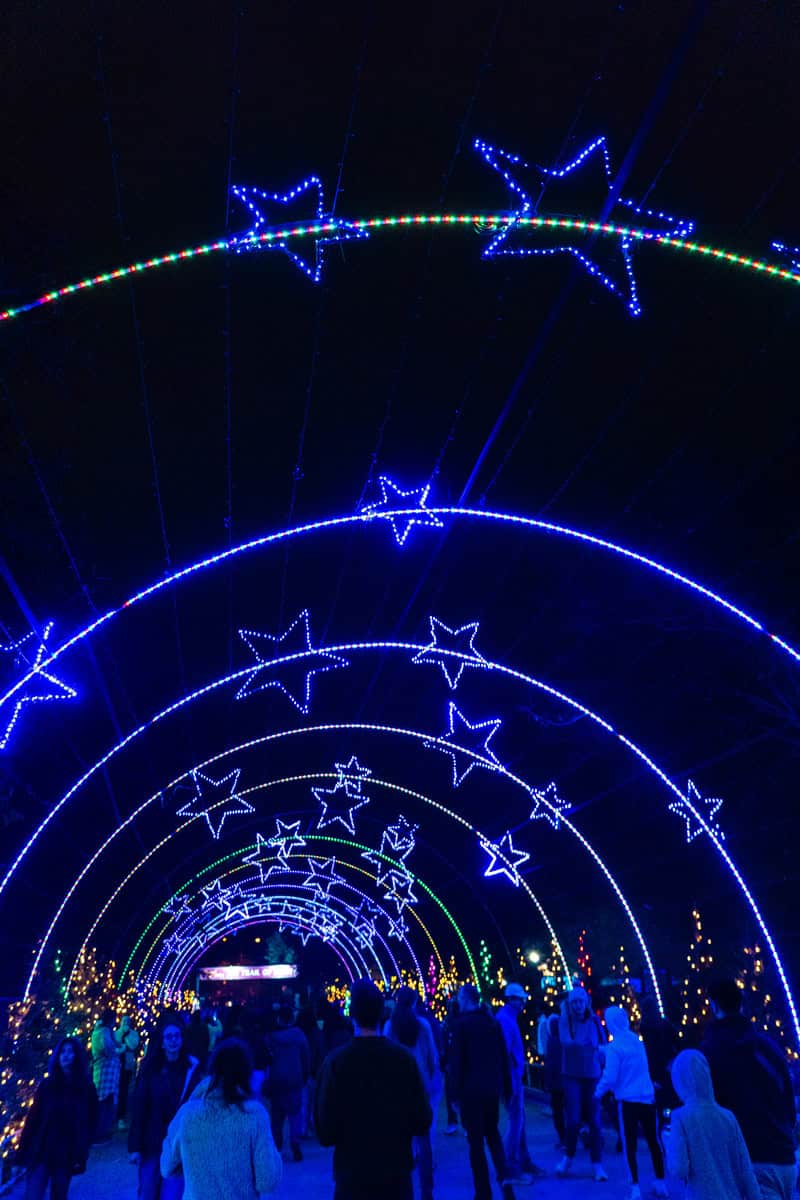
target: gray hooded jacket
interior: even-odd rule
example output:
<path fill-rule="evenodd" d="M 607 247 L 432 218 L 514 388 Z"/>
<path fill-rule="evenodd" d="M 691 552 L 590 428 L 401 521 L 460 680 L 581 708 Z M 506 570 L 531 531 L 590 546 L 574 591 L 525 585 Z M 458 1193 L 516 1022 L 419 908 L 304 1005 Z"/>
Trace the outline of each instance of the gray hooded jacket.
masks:
<path fill-rule="evenodd" d="M 707 1060 L 697 1050 L 685 1050 L 676 1057 L 671 1068 L 673 1086 L 684 1105 L 673 1112 L 671 1129 L 666 1140 L 668 1170 L 670 1175 L 686 1183 L 686 1195 L 689 1200 L 761 1200 L 761 1195 L 738 1123 L 732 1113 L 716 1104 Z"/>

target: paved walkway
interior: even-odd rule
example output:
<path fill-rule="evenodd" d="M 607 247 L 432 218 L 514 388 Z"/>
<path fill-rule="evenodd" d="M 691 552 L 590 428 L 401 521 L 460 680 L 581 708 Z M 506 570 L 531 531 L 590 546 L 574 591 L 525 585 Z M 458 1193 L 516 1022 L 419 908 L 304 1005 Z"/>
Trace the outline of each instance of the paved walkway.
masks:
<path fill-rule="evenodd" d="M 573 1175 L 564 1179 L 554 1177 L 554 1169 L 562 1154 L 554 1148 L 555 1139 L 547 1108 L 533 1100 L 528 1106 L 528 1139 L 533 1159 L 547 1171 L 547 1177 L 530 1186 L 517 1186 L 519 1200 L 535 1196 L 540 1200 L 620 1200 L 628 1195 L 627 1172 L 621 1155 L 615 1152 L 616 1134 L 611 1130 L 605 1130 L 605 1166 L 610 1178 L 608 1183 L 594 1184 L 587 1154 L 580 1150 Z M 127 1161 L 124 1134 L 116 1134 L 111 1146 L 93 1149 L 86 1175 L 76 1177 L 70 1189 L 69 1200 L 136 1200 L 136 1171 Z M 435 1200 L 470 1200 L 473 1196 L 465 1136 L 445 1136 L 443 1107 L 438 1115 L 434 1140 L 434 1152 L 436 1161 Z M 305 1158 L 301 1164 L 285 1162 L 283 1180 L 276 1195 L 279 1200 L 330 1200 L 333 1193 L 331 1178 L 331 1152 L 311 1140 L 303 1143 Z M 642 1192 L 645 1198 L 651 1189 L 653 1176 L 646 1148 L 642 1143 L 639 1153 Z M 11 1193 L 12 1200 L 22 1200 L 25 1188 L 19 1184 Z"/>

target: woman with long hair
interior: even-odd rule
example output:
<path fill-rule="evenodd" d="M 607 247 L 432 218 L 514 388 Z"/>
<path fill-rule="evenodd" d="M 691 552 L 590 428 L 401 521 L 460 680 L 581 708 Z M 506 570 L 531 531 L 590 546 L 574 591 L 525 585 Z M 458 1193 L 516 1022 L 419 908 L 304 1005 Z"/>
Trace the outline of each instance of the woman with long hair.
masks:
<path fill-rule="evenodd" d="M 196 1058 L 188 1053 L 184 1044 L 182 1023 L 178 1016 L 166 1016 L 154 1032 L 140 1071 L 132 1102 L 128 1146 L 130 1161 L 139 1167 L 138 1200 L 179 1200 L 183 1193 L 182 1179 L 162 1180 L 159 1161 L 163 1141 L 170 1123 L 181 1105 L 189 1098 L 203 1076 Z"/>
<path fill-rule="evenodd" d="M 253 1062 L 248 1045 L 237 1039 L 226 1039 L 218 1044 L 210 1064 L 209 1075 L 189 1101 L 181 1107 L 171 1123 L 165 1139 L 160 1161 L 161 1171 L 167 1182 L 181 1170 L 185 1183 L 184 1200 L 254 1200 L 276 1188 L 281 1179 L 282 1163 L 274 1144 L 266 1110 L 251 1094 Z"/>
<path fill-rule="evenodd" d="M 97 1094 L 91 1079 L 86 1053 L 77 1038 L 67 1037 L 59 1041 L 52 1052 L 47 1074 L 37 1088 L 32 1106 L 26 1117 L 17 1152 L 17 1162 L 27 1167 L 25 1200 L 43 1200 L 49 1183 L 51 1200 L 66 1200 L 72 1175 L 84 1172 L 98 1116 Z"/>
<path fill-rule="evenodd" d="M 439 1061 L 430 1025 L 416 1014 L 418 993 L 410 987 L 401 987 L 396 994 L 394 1010 L 384 1029 L 385 1036 L 407 1048 L 415 1058 L 424 1084 L 428 1102 L 442 1090 L 438 1085 L 440 1078 Z M 414 1137 L 414 1152 L 419 1169 L 422 1200 L 433 1200 L 433 1160 L 430 1130 L 425 1135 Z"/>

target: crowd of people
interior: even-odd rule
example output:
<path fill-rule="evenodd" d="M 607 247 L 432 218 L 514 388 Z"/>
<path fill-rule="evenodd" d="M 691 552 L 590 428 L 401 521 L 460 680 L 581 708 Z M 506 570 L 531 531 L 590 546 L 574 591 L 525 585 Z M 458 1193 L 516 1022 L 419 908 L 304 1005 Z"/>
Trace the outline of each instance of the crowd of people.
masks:
<path fill-rule="evenodd" d="M 26 1200 L 66 1200 L 71 1178 L 85 1170 L 91 1144 L 111 1140 L 114 1124 L 127 1130 L 129 1158 L 138 1171 L 138 1200 L 256 1200 L 273 1192 L 282 1176 L 284 1139 L 288 1130 L 289 1167 L 303 1158 L 302 1140 L 314 1133 L 323 1147 L 333 1147 L 334 1200 L 412 1200 L 415 1169 L 421 1200 L 433 1200 L 435 1151 L 430 1132 L 443 1095 L 447 1106 L 445 1133 L 465 1132 L 476 1200 L 491 1200 L 493 1193 L 487 1150 L 503 1200 L 513 1200 L 514 1184 L 531 1183 L 544 1172 L 531 1158 L 527 1141 L 525 1096 L 526 1058 L 519 1020 L 528 998 L 520 984 L 508 983 L 499 1011 L 484 1004 L 474 984 L 463 984 L 441 1024 L 412 988 L 403 987 L 390 1000 L 369 980 L 358 980 L 351 989 L 348 1018 L 336 1003 L 294 1005 L 285 1001 L 264 1018 L 229 1009 L 225 1027 L 214 1013 L 165 1016 L 151 1033 L 137 1070 L 141 1036 L 126 1016 L 115 1030 L 111 1013 L 98 1020 L 91 1037 L 91 1061 L 78 1038 L 59 1040 L 21 1132 L 18 1156 L 26 1171 Z M 602 1111 L 615 1129 L 630 1175 L 630 1200 L 640 1198 L 637 1142 L 641 1132 L 651 1157 L 654 1196 L 666 1198 L 671 1179 L 693 1200 L 792 1200 L 795 1187 L 795 1100 L 785 1056 L 741 1014 L 741 992 L 734 982 L 722 981 L 709 991 L 714 1018 L 697 1050 L 680 1050 L 674 1029 L 655 1012 L 646 1013 L 636 1034 L 624 1009 L 610 1005 L 600 1018 L 583 987 L 567 994 L 558 1013 L 541 1018 L 537 1037 L 558 1145 L 564 1154 L 554 1174 L 570 1175 L 581 1143 L 589 1153 L 593 1179 L 604 1183 Z"/>

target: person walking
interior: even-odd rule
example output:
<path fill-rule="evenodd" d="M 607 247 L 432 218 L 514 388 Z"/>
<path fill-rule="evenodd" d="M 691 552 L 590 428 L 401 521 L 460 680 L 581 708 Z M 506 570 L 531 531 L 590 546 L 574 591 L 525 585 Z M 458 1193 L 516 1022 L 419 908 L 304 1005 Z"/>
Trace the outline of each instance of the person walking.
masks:
<path fill-rule="evenodd" d="M 551 1014 L 549 1018 L 549 1029 L 545 1044 L 545 1054 L 543 1082 L 550 1099 L 551 1115 L 558 1140 L 556 1144 L 557 1149 L 565 1149 L 566 1139 L 565 1107 L 563 1081 L 563 1054 L 559 1033 L 559 1015 Z"/>
<path fill-rule="evenodd" d="M 491 1200 L 492 1190 L 485 1150 L 488 1145 L 504 1200 L 513 1200 L 513 1189 L 509 1180 L 505 1153 L 498 1126 L 500 1099 L 510 1100 L 512 1088 L 511 1075 L 503 1034 L 497 1022 L 481 1004 L 479 994 L 474 984 L 466 983 L 459 990 L 460 1015 L 453 1029 L 452 1060 L 452 1078 L 455 1097 L 460 1110 L 461 1121 L 467 1134 L 476 1200 Z"/>
<path fill-rule="evenodd" d="M 673 1085 L 682 1105 L 672 1113 L 670 1130 L 665 1134 L 668 1174 L 685 1184 L 687 1200 L 761 1200 L 761 1195 L 740 1128 L 734 1114 L 716 1104 L 708 1062 L 697 1049 L 680 1052 L 672 1063 L 671 1074 Z"/>
<path fill-rule="evenodd" d="M 605 1021 L 611 1040 L 605 1048 L 605 1064 L 595 1092 L 598 1101 L 608 1093 L 612 1093 L 617 1101 L 619 1113 L 619 1125 L 623 1146 L 631 1176 L 630 1200 L 640 1200 L 637 1154 L 637 1141 L 639 1129 L 643 1131 L 649 1150 L 656 1179 L 653 1192 L 656 1197 L 667 1197 L 668 1193 L 664 1179 L 665 1171 L 663 1154 L 658 1137 L 654 1086 L 649 1074 L 647 1057 L 643 1043 L 630 1029 L 628 1015 L 622 1007 L 610 1006 L 605 1011 Z"/>
<path fill-rule="evenodd" d="M 162 1181 L 159 1162 L 163 1141 L 170 1123 L 181 1105 L 189 1098 L 202 1077 L 197 1059 L 189 1055 L 183 1043 L 183 1031 L 178 1017 L 171 1016 L 164 1019 L 153 1035 L 140 1071 L 132 1101 L 128 1145 L 130 1161 L 138 1166 L 138 1200 L 179 1200 L 183 1193 L 183 1181 L 178 1177 Z"/>
<path fill-rule="evenodd" d="M 272 1136 L 279 1153 L 283 1148 L 283 1126 L 288 1118 L 291 1153 L 295 1162 L 302 1161 L 303 1156 L 300 1144 L 303 1123 L 302 1110 L 303 1091 L 310 1074 L 310 1053 L 307 1040 L 303 1032 L 293 1024 L 293 1011 L 288 1005 L 282 1005 L 277 1014 L 277 1028 L 267 1039 L 268 1058 L 270 1063 L 268 1078 L 265 1088 L 270 1099 Z"/>
<path fill-rule="evenodd" d="M 282 1163 L 273 1141 L 265 1108 L 251 1096 L 250 1085 L 254 1062 L 248 1046 L 237 1038 L 220 1041 L 209 1066 L 209 1075 L 176 1113 L 169 1125 L 160 1156 L 160 1172 L 168 1183 L 181 1173 L 185 1183 L 184 1200 L 255 1200 L 276 1189 L 281 1179 Z"/>
<path fill-rule="evenodd" d="M 303 1090 L 302 1121 L 302 1135 L 307 1138 L 311 1136 L 313 1124 L 314 1093 L 322 1056 L 322 1033 L 317 1021 L 312 1003 L 308 1000 L 301 1003 L 296 1020 L 297 1027 L 304 1035 L 308 1044 L 310 1057 L 310 1073 Z"/>
<path fill-rule="evenodd" d="M 114 1014 L 107 1009 L 96 1021 L 91 1037 L 91 1046 L 93 1081 L 99 1101 L 99 1109 L 95 1141 L 99 1144 L 110 1141 L 118 1102 L 120 1074 L 121 1067 L 119 1049 L 113 1037 Z"/>
<path fill-rule="evenodd" d="M 526 1064 L 524 1047 L 519 1027 L 519 1018 L 529 998 L 521 984 L 511 982 L 504 988 L 504 1003 L 497 1016 L 506 1046 L 511 1077 L 511 1094 L 507 1103 L 508 1125 L 504 1145 L 509 1182 L 528 1183 L 545 1172 L 532 1161 L 527 1143 L 524 1083 Z"/>
<path fill-rule="evenodd" d="M 132 1023 L 130 1016 L 125 1015 L 121 1018 L 119 1026 L 113 1034 L 120 1060 L 120 1074 L 117 1110 L 116 1115 L 119 1129 L 124 1129 L 126 1122 L 130 1084 L 135 1074 L 137 1061 L 137 1053 L 140 1041 L 138 1033 Z"/>
<path fill-rule="evenodd" d="M 444 1087 L 447 1123 L 445 1129 L 445 1134 L 452 1135 L 457 1134 L 459 1129 L 452 1075 L 452 1048 L 454 1027 L 460 1015 L 457 997 L 452 997 L 448 1004 L 443 1029 Z"/>
<path fill-rule="evenodd" d="M 423 1081 L 429 1105 L 434 1116 L 433 1096 L 441 1093 L 438 1057 L 429 1023 L 415 1013 L 418 993 L 409 987 L 401 987 L 397 993 L 393 1012 L 384 1029 L 384 1035 L 411 1052 L 415 1059 Z M 413 1147 L 419 1173 L 421 1200 L 433 1200 L 433 1159 L 430 1128 L 427 1132 L 414 1138 Z"/>
<path fill-rule="evenodd" d="M 315 1096 L 315 1127 L 322 1146 L 333 1146 L 334 1200 L 412 1200 L 412 1141 L 429 1131 L 432 1117 L 421 1074 L 411 1053 L 380 1035 L 384 997 L 370 979 L 356 980 L 351 989 L 350 1014 L 355 1026 L 355 1038 L 328 1055 L 322 1066 Z"/>
<path fill-rule="evenodd" d="M 739 1123 L 764 1200 L 792 1200 L 797 1176 L 794 1153 L 795 1104 L 787 1063 L 780 1049 L 772 1039 L 757 1030 L 741 1013 L 741 991 L 733 980 L 720 980 L 710 986 L 708 992 L 715 1018 L 706 1031 L 700 1047 L 709 1064 L 715 1094 L 719 1103 L 733 1113 Z"/>
<path fill-rule="evenodd" d="M 84 1172 L 97 1121 L 98 1111 L 97 1093 L 90 1077 L 85 1051 L 77 1039 L 68 1036 L 57 1043 L 51 1055 L 47 1073 L 38 1086 L 21 1132 L 16 1155 L 16 1164 L 27 1167 L 25 1200 L 43 1200 L 49 1183 L 51 1200 L 66 1200 L 72 1176 Z"/>
<path fill-rule="evenodd" d="M 602 1136 L 600 1126 L 599 1103 L 595 1096 L 595 1090 L 600 1074 L 600 1062 L 599 1047 L 604 1039 L 602 1028 L 591 1007 L 589 997 L 585 989 L 576 986 L 562 1004 L 559 1022 L 559 1034 L 562 1050 L 562 1072 L 565 1102 L 566 1126 L 566 1153 L 556 1169 L 556 1175 L 565 1175 L 572 1167 L 581 1125 L 585 1123 L 589 1126 L 590 1152 L 595 1182 L 605 1181 L 608 1177 L 601 1163 Z"/>

